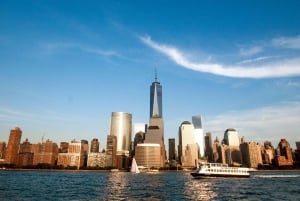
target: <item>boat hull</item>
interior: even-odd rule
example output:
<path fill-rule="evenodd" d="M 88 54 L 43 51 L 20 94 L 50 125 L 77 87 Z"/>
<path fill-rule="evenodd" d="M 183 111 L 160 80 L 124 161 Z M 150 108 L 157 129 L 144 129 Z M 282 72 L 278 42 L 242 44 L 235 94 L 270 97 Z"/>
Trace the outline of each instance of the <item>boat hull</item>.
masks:
<path fill-rule="evenodd" d="M 248 178 L 251 176 L 249 175 L 232 174 L 207 174 L 194 172 L 190 174 L 195 178 L 203 179 L 208 178 L 214 178 L 225 177 L 240 178 Z"/>

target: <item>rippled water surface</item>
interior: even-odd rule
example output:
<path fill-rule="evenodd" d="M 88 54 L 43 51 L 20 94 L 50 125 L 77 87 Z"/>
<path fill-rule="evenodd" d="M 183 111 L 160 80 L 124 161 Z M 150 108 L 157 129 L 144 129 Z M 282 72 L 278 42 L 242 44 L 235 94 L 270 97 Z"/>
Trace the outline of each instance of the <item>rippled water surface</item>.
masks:
<path fill-rule="evenodd" d="M 31 201 L 34 200 L 254 200 L 300 200 L 300 172 L 256 172 L 249 178 L 238 179 L 232 178 L 198 179 L 193 179 L 188 172 L 167 172 L 134 174 L 126 172 L 76 172 L 42 171 L 0 171 L 0 200 L 6 201 L 17 200 Z"/>

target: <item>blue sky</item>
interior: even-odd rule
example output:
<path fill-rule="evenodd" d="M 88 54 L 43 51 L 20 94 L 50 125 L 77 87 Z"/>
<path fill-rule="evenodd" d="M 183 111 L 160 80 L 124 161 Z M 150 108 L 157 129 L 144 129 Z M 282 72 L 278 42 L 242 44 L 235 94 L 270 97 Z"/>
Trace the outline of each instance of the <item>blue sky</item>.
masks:
<path fill-rule="evenodd" d="M 132 113 L 134 123 L 149 122 L 149 88 L 154 78 L 154 68 L 158 73 L 158 78 L 163 87 L 163 111 L 165 126 L 165 144 L 168 138 L 175 138 L 178 144 L 178 128 L 184 120 L 190 121 L 193 115 L 203 115 L 204 132 L 211 131 L 213 136 L 222 139 L 225 129 L 232 127 L 237 129 L 241 137 L 245 136 L 246 140 L 262 143 L 266 140 L 271 140 L 276 147 L 281 138 L 286 138 L 294 148 L 296 140 L 300 140 L 300 23 L 299 1 L 140 1 L 0 1 L 0 140 L 8 141 L 9 131 L 17 125 L 23 130 L 22 140 L 28 139 L 33 143 L 41 142 L 42 136 L 55 142 L 99 138 L 101 148 L 104 148 L 109 130 L 111 112 L 122 111 Z"/>

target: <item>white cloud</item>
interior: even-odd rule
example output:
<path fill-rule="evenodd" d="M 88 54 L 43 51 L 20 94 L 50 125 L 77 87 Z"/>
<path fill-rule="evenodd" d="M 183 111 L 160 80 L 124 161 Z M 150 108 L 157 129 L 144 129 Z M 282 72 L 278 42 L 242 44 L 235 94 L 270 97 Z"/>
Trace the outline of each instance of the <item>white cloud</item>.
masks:
<path fill-rule="evenodd" d="M 263 51 L 263 48 L 260 46 L 255 46 L 248 49 L 244 48 L 242 48 L 240 50 L 240 54 L 243 56 L 251 56 L 259 53 Z"/>
<path fill-rule="evenodd" d="M 271 44 L 276 47 L 285 48 L 296 49 L 300 49 L 300 35 L 293 37 L 280 37 L 272 39 Z"/>
<path fill-rule="evenodd" d="M 273 143 L 276 147 L 281 138 L 285 138 L 289 141 L 290 145 L 294 147 L 296 141 L 300 141 L 300 131 L 299 127 L 300 123 L 300 119 L 299 115 L 300 111 L 300 102 L 289 102 L 278 105 L 258 108 L 251 110 L 237 111 L 233 111 L 215 116 L 211 117 L 208 117 L 205 123 L 205 129 L 211 130 L 213 132 L 214 136 L 218 136 L 220 141 L 223 137 L 223 134 L 226 129 L 231 127 L 237 129 L 240 135 L 240 137 L 245 136 L 247 141 L 254 141 L 262 143 L 266 140 L 271 140 Z"/>
<path fill-rule="evenodd" d="M 244 60 L 237 63 L 238 64 L 244 64 L 256 62 L 270 59 L 276 57 L 274 56 L 262 56 L 264 57 L 260 57 L 249 59 Z"/>
<path fill-rule="evenodd" d="M 155 42 L 149 37 L 140 37 L 141 41 L 150 47 L 159 52 L 165 55 L 177 64 L 185 68 L 190 69 L 196 71 L 214 74 L 223 76 L 241 78 L 264 78 L 277 77 L 300 76 L 300 69 L 299 62 L 300 64 L 300 59 L 292 59 L 279 62 L 275 63 L 270 63 L 269 65 L 257 66 L 249 66 L 245 67 L 241 66 L 227 66 L 220 64 L 214 63 L 210 63 L 192 62 L 185 56 L 183 52 L 178 49 L 174 47 L 162 44 Z"/>

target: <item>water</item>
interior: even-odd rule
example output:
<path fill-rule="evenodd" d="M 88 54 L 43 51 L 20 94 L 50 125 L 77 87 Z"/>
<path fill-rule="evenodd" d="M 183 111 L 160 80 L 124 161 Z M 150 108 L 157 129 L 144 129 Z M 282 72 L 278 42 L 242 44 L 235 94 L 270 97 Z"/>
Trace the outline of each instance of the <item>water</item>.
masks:
<path fill-rule="evenodd" d="M 255 172 L 252 177 L 240 179 L 236 178 L 194 179 L 193 179 L 188 172 L 172 172 L 146 173 L 134 174 L 126 172 L 102 172 L 36 171 L 0 171 L 0 201 L 8 201 L 61 200 L 145 200 L 229 200 L 300 200 L 300 172 L 295 171 L 279 172 Z"/>

